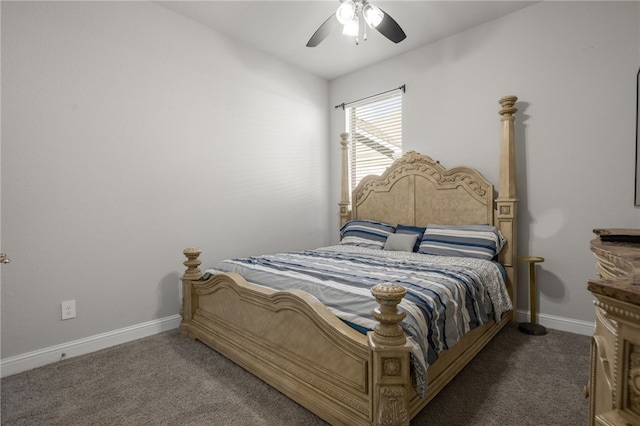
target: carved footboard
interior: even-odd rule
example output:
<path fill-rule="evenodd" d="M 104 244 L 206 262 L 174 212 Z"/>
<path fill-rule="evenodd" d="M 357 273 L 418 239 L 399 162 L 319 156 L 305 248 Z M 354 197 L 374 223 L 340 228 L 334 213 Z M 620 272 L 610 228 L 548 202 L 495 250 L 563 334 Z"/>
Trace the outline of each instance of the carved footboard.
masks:
<path fill-rule="evenodd" d="M 182 279 L 183 285 L 182 334 L 200 340 L 332 424 L 357 425 L 408 425 L 410 417 L 408 405 L 410 385 L 409 370 L 409 357 L 410 347 L 402 330 L 397 324 L 404 318 L 397 306 L 406 291 L 401 287 L 389 284 L 378 285 L 372 290 L 380 305 L 372 314 L 380 322 L 375 331 L 365 336 L 348 327 L 312 296 L 302 291 L 277 292 L 248 283 L 240 276 L 232 273 L 215 275 L 204 279 L 199 269 L 199 249 L 186 249 L 187 269 Z"/>

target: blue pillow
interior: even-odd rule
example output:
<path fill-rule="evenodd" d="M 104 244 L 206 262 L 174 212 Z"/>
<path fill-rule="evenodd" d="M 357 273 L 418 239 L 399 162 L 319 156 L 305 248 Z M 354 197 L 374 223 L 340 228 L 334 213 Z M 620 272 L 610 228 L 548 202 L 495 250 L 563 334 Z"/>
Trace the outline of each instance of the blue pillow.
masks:
<path fill-rule="evenodd" d="M 499 253 L 505 242 L 505 239 L 496 227 L 489 225 L 472 225 L 456 226 L 428 224 L 419 248 L 420 253 L 435 255 L 447 256 L 470 257 L 491 260 Z"/>
<path fill-rule="evenodd" d="M 395 227 L 387 223 L 364 220 L 352 220 L 343 225 L 340 230 L 341 238 L 340 244 L 366 247 L 376 249 L 382 249 L 387 239 L 388 235 L 395 233 Z"/>
<path fill-rule="evenodd" d="M 401 234 L 417 234 L 417 238 L 412 252 L 418 252 L 420 244 L 422 240 L 423 235 L 426 229 L 425 227 L 410 226 L 398 224 L 396 227 L 396 233 Z"/>

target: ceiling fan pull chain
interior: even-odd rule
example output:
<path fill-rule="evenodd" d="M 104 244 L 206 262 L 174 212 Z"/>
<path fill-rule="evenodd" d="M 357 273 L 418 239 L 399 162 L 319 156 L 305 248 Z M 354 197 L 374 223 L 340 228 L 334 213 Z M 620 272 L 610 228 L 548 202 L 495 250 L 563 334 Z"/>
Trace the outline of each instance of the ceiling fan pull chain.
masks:
<path fill-rule="evenodd" d="M 366 43 L 367 39 L 367 26 L 369 25 L 363 25 L 363 39 Z"/>

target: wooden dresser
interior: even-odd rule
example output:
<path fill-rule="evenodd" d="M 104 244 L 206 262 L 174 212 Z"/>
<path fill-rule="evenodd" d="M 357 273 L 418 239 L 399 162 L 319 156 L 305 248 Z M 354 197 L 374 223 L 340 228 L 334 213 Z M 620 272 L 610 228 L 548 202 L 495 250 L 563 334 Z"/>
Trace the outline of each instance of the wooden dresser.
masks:
<path fill-rule="evenodd" d="M 595 298 L 596 325 L 592 342 L 590 380 L 588 390 L 590 411 L 589 425 L 640 425 L 640 230 L 618 229 L 595 229 L 596 238 L 591 241 L 590 247 L 597 259 L 597 271 L 600 278 L 589 280 L 588 288 Z"/>

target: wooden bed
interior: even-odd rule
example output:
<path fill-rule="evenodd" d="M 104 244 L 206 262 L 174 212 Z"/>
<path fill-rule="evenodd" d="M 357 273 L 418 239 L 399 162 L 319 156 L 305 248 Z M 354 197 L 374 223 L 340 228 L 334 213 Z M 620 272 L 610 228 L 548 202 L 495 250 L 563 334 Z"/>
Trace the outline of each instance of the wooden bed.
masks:
<path fill-rule="evenodd" d="M 372 314 L 379 323 L 375 330 L 364 335 L 347 326 L 314 297 L 302 291 L 275 292 L 247 282 L 235 273 L 216 274 L 205 279 L 199 268 L 200 249 L 184 249 L 186 271 L 183 277 L 182 335 L 200 340 L 330 423 L 337 425 L 406 425 L 513 317 L 512 311 L 498 323 L 492 320 L 466 334 L 460 342 L 442 353 L 436 362 L 428 367 L 429 385 L 426 397 L 419 397 L 411 385 L 409 362 L 410 345 L 398 324 L 403 318 L 397 306 L 405 293 L 402 287 L 389 283 L 380 283 L 371 290 L 380 306 Z M 498 258 L 506 271 L 509 295 L 516 307 L 516 213 L 514 135 L 515 96 L 500 98 L 501 132 L 501 152 L 498 194 L 496 199 L 492 184 L 473 168 L 459 167 L 448 170 L 428 157 L 412 152 L 395 161 L 382 176 L 368 176 L 350 195 L 348 187 L 348 134 L 342 134 L 343 172 L 342 200 L 339 204 L 342 224 L 354 218 L 421 226 L 431 223 L 458 225 L 488 223 L 499 228 L 507 241 Z"/>

